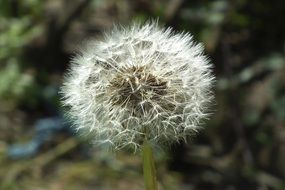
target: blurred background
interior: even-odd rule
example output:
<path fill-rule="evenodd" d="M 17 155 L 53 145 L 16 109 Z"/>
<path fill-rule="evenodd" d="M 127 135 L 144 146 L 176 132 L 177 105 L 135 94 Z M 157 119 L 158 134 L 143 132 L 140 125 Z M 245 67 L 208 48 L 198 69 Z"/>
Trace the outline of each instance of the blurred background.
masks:
<path fill-rule="evenodd" d="M 76 49 L 89 38 L 98 37 L 116 23 L 127 24 L 133 21 L 144 21 L 150 18 L 158 18 L 162 25 L 173 27 L 176 31 L 187 31 L 193 34 L 196 41 L 203 42 L 207 53 L 215 66 L 214 71 L 216 77 L 214 113 L 198 136 L 190 138 L 188 144 L 183 143 L 171 146 L 167 151 L 156 151 L 157 168 L 160 189 L 173 190 L 209 190 L 280 190 L 285 189 L 285 26 L 285 1 L 281 0 L 268 1 L 264 0 L 113 0 L 0 0 L 0 190 L 93 190 L 130 189 L 139 190 L 144 189 L 140 156 L 129 152 L 109 153 L 102 148 L 91 146 L 86 139 L 75 134 L 68 122 L 63 119 L 58 92 L 63 76 Z"/>

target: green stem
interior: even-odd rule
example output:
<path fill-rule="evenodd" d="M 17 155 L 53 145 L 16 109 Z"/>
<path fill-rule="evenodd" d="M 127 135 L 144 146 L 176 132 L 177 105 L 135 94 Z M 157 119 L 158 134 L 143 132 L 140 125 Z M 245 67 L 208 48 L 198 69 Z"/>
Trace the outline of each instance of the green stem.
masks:
<path fill-rule="evenodd" d="M 157 185 L 156 177 L 156 173 L 153 154 L 152 148 L 148 141 L 146 139 L 143 144 L 143 169 L 145 185 L 145 189 L 148 190 L 158 190 Z"/>

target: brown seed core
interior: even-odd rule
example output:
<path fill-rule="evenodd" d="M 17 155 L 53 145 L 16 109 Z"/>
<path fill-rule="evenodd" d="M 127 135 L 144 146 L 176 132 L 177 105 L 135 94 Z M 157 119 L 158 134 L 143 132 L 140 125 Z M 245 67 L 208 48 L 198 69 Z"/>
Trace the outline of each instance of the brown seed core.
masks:
<path fill-rule="evenodd" d="M 116 77 L 112 79 L 109 86 L 111 98 L 113 105 L 117 105 L 128 108 L 135 111 L 144 112 L 148 112 L 152 107 L 151 101 L 158 101 L 162 96 L 166 94 L 167 82 L 166 82 L 150 73 L 148 68 L 141 67 L 133 67 L 121 70 Z"/>

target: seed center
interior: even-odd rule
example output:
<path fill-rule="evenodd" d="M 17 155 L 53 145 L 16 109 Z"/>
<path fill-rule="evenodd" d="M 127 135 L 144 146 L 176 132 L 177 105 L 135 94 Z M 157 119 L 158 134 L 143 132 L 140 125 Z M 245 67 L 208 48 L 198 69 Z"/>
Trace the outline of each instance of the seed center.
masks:
<path fill-rule="evenodd" d="M 113 105 L 117 105 L 141 112 L 148 112 L 152 107 L 153 103 L 159 101 L 162 96 L 166 94 L 167 82 L 157 77 L 150 73 L 149 69 L 142 67 L 132 67 L 127 69 L 122 70 L 116 77 L 111 80 L 109 88 L 110 89 L 111 101 Z"/>

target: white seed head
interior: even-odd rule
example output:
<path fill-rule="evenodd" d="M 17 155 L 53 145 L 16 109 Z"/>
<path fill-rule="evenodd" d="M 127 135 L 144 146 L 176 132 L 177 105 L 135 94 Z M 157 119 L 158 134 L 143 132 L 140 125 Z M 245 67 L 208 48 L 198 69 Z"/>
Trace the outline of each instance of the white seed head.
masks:
<path fill-rule="evenodd" d="M 81 129 L 88 132 L 98 142 L 108 142 L 116 148 L 121 148 L 125 146 L 133 146 L 134 149 L 139 148 L 145 138 L 157 145 L 183 140 L 199 128 L 203 119 L 207 117 L 207 110 L 208 104 L 212 99 L 211 87 L 214 79 L 208 59 L 203 54 L 203 47 L 193 42 L 192 37 L 189 33 L 175 34 L 171 28 L 161 29 L 155 21 L 143 25 L 135 24 L 127 28 L 117 27 L 105 36 L 104 41 L 92 40 L 88 43 L 87 47 L 80 51 L 78 55 L 73 58 L 71 68 L 66 77 L 61 92 L 63 96 L 63 102 L 69 109 L 68 114 L 75 124 L 76 129 Z"/>

